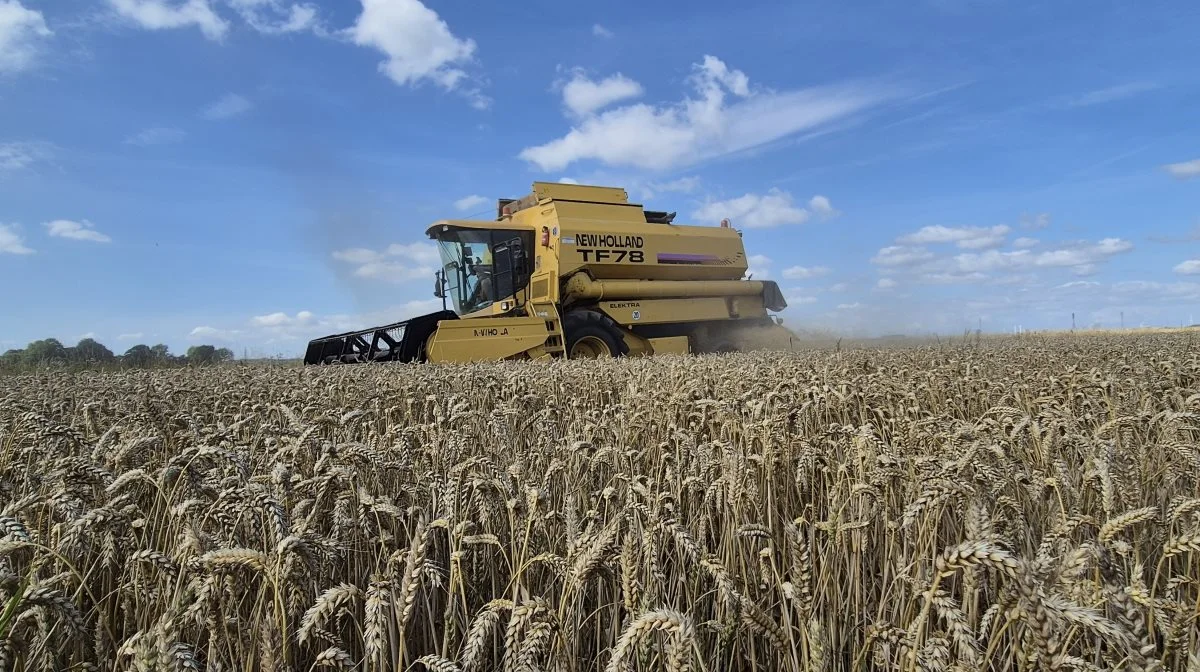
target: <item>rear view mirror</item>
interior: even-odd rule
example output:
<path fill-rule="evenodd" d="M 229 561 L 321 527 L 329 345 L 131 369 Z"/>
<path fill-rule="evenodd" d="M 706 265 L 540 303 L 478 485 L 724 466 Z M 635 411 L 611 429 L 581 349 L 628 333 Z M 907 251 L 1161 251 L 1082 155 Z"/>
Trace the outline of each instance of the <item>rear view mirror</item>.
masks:
<path fill-rule="evenodd" d="M 513 271 L 518 276 L 523 275 L 526 271 L 526 259 L 521 240 L 517 237 L 508 242 L 511 247 L 513 259 Z"/>
<path fill-rule="evenodd" d="M 437 271 L 435 274 L 435 281 L 434 296 L 437 298 L 443 299 L 447 296 L 444 287 L 444 280 L 442 271 Z"/>

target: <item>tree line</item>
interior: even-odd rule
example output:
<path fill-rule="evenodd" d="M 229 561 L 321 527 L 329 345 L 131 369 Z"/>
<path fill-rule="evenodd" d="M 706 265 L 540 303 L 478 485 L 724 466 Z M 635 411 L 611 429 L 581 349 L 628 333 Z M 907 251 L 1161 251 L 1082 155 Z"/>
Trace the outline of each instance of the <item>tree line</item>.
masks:
<path fill-rule="evenodd" d="M 185 355 L 171 354 L 167 345 L 159 344 L 153 346 L 138 344 L 119 355 L 92 338 L 84 338 L 74 346 L 66 346 L 57 339 L 48 338 L 31 342 L 24 349 L 12 349 L 0 355 L 0 371 L 17 372 L 48 368 L 89 369 L 152 368 L 193 365 L 210 365 L 232 360 L 235 354 L 227 348 L 217 348 L 212 345 L 200 345 L 189 347 Z"/>

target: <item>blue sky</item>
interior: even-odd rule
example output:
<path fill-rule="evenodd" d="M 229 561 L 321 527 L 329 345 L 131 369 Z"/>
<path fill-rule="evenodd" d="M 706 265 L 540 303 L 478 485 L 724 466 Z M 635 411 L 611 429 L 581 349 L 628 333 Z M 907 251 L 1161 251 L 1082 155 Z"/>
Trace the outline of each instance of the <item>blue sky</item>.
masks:
<path fill-rule="evenodd" d="M 1080 326 L 1177 325 L 1200 317 L 1200 70 L 1194 68 L 1200 9 L 1195 3 L 1005 3 L 994 0 L 834 3 L 710 2 L 579 5 L 537 1 L 517 4 L 403 0 L 0 0 L 0 283 L 0 349 L 50 335 L 72 344 L 86 333 L 120 352 L 137 342 L 165 342 L 178 352 L 203 341 L 254 354 L 297 354 L 310 337 L 424 313 L 440 305 L 431 297 L 433 253 L 422 232 L 431 221 L 448 216 L 489 216 L 496 198 L 522 196 L 536 179 L 619 185 L 653 209 L 677 210 L 680 223 L 714 223 L 727 216 L 742 230 L 756 276 L 778 280 L 790 302 L 787 324 L 861 334 L 1067 328 L 1073 311 Z"/>

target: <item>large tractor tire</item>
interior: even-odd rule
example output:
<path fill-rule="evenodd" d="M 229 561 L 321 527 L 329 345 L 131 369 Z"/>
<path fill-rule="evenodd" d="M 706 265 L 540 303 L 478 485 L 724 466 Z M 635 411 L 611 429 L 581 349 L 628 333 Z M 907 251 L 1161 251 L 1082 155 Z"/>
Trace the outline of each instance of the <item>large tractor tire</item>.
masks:
<path fill-rule="evenodd" d="M 577 310 L 567 314 L 563 320 L 566 354 L 569 359 L 610 358 L 625 356 L 629 353 L 629 348 L 616 324 L 607 316 L 591 310 Z"/>

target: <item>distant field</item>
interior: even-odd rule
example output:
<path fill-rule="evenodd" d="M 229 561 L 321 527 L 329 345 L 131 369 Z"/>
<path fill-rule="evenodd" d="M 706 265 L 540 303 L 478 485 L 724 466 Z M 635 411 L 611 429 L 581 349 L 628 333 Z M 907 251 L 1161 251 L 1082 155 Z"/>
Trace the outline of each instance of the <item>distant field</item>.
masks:
<path fill-rule="evenodd" d="M 3 377 L 0 388 L 0 670 L 119 669 L 308 670 L 316 666 L 369 670 L 924 670 L 1200 670 L 1200 357 L 1190 332 L 1153 332 L 846 342 L 809 340 L 801 351 L 583 362 L 319 367 L 236 365 L 213 368 Z"/>

